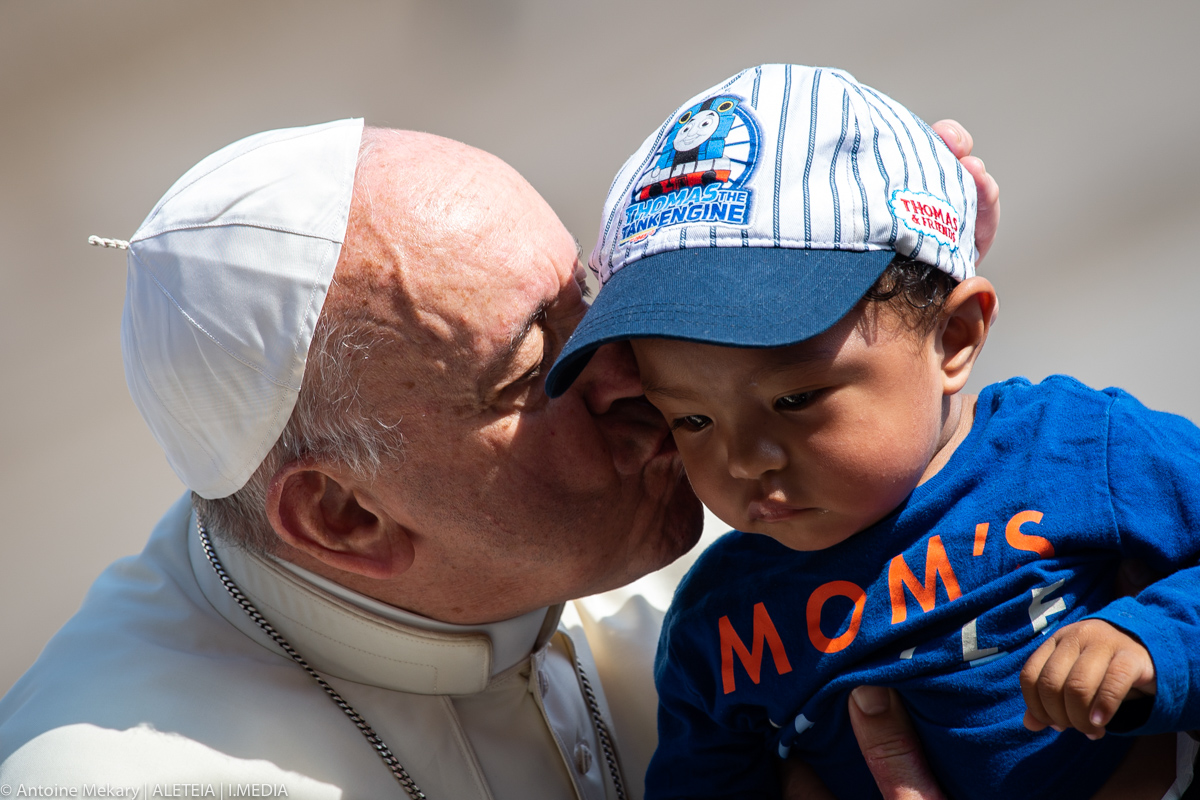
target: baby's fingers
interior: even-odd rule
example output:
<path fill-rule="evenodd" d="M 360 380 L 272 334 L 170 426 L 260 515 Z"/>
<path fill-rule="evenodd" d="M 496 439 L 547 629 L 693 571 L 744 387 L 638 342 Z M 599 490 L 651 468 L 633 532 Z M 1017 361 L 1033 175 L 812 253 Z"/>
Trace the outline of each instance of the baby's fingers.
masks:
<path fill-rule="evenodd" d="M 1066 677 L 1062 690 L 1063 697 L 1069 724 L 1093 740 L 1101 738 L 1106 733 L 1104 728 L 1132 686 L 1135 677 L 1133 665 L 1123 658 L 1122 653 L 1102 646 L 1084 645 Z"/>
<path fill-rule="evenodd" d="M 1044 706 L 1039 686 L 1043 669 L 1057 648 L 1057 639 L 1049 638 L 1029 657 L 1020 674 L 1020 688 L 1027 707 L 1023 722 L 1026 728 L 1032 731 L 1040 731 L 1049 726 L 1056 726 L 1056 722 L 1048 709 Z"/>
<path fill-rule="evenodd" d="M 1088 711 L 1088 724 L 1101 729 L 1108 724 L 1121 704 L 1131 692 L 1135 684 L 1143 680 L 1147 659 L 1143 659 L 1137 652 L 1119 648 L 1112 656 L 1094 694 L 1093 700 Z"/>
<path fill-rule="evenodd" d="M 1054 634 L 1028 659 L 1020 677 L 1021 688 L 1027 707 L 1025 726 L 1036 731 L 1049 726 L 1061 731 L 1073 727 L 1094 739 L 1100 738 L 1119 707 L 1132 690 L 1153 694 L 1155 677 L 1153 663 L 1146 649 L 1133 638 L 1103 621 L 1088 620 L 1065 627 Z"/>

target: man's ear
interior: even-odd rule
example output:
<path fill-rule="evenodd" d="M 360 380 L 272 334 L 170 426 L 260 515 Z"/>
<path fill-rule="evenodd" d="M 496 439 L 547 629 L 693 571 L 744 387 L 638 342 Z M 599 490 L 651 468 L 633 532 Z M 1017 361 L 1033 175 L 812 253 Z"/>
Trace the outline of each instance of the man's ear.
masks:
<path fill-rule="evenodd" d="M 268 517 L 276 533 L 286 544 L 336 569 L 380 580 L 394 578 L 408 569 L 414 558 L 414 550 L 409 531 L 390 517 L 379 505 L 369 491 L 351 475 L 338 468 L 304 459 L 287 463 L 276 472 L 268 487 L 266 505 Z"/>
<path fill-rule="evenodd" d="M 937 333 L 939 340 L 944 389 L 944 395 L 949 396 L 961 391 L 966 384 L 973 366 L 998 315 L 998 299 L 995 289 L 987 279 L 976 276 L 964 280 L 952 291 L 945 304 Z"/>

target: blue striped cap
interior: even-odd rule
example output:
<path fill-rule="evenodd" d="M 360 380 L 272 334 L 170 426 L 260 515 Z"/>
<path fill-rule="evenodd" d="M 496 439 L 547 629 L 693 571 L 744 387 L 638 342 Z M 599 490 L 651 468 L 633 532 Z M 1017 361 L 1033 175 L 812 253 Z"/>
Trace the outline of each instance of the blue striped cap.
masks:
<path fill-rule="evenodd" d="M 763 65 L 743 72 L 687 101 L 648 138 L 617 174 L 606 200 L 599 239 L 588 261 L 603 289 L 546 377 L 551 397 L 566 392 L 599 345 L 632 338 L 671 338 L 738 347 L 779 347 L 802 341 L 825 331 L 853 307 L 897 254 L 930 264 L 961 280 L 974 275 L 976 194 L 973 180 L 931 128 L 901 105 L 840 70 L 792 65 Z"/>

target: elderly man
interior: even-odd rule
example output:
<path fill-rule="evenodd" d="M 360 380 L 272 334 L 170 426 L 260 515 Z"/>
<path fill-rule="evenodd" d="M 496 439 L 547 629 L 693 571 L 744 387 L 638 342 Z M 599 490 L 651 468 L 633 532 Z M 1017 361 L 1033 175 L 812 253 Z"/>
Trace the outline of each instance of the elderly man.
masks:
<path fill-rule="evenodd" d="M 565 606 L 573 598 L 614 589 L 672 562 L 697 542 L 702 519 L 662 419 L 640 399 L 640 383 L 624 350 L 602 350 L 564 398 L 547 400 L 541 378 L 586 308 L 577 246 L 534 189 L 498 158 L 427 134 L 369 129 L 349 120 L 252 136 L 203 160 L 169 190 L 129 243 L 129 278 L 122 337 L 130 391 L 177 473 L 192 491 L 165 513 L 142 555 L 116 563 L 98 579 L 81 608 L 0 704 L 0 785 L 17 796 L 280 796 L 312 798 L 496 798 L 641 797 L 641 775 L 654 742 L 650 666 L 660 611 L 635 590 Z M 905 731 L 887 714 L 866 735 L 867 748 L 886 747 Z M 969 137 L 952 125 L 942 131 L 969 154 Z M 994 186 L 976 159 L 971 166 L 994 200 Z M 867 710 L 886 696 L 863 694 Z"/>

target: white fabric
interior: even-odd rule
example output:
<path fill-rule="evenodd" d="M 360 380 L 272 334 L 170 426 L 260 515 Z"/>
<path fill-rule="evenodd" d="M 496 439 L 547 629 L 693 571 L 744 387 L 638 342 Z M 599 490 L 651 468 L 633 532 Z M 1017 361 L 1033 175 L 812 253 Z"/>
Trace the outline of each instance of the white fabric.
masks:
<path fill-rule="evenodd" d="M 384 619 L 428 631 L 455 634 L 483 634 L 491 643 L 491 675 L 495 675 L 526 659 L 534 648 L 551 610 L 557 620 L 560 609 L 534 611 L 514 619 L 493 623 L 468 626 L 451 624 L 424 617 L 384 603 L 356 592 L 289 562 L 272 558 L 273 563 L 310 584 L 341 600 Z"/>
<path fill-rule="evenodd" d="M 1182 732 L 1176 735 L 1176 780 L 1161 800 L 1180 800 L 1193 781 L 1195 762 L 1200 751 L 1200 743 L 1196 742 L 1189 734 Z"/>
<path fill-rule="evenodd" d="M 131 395 L 180 480 L 205 498 L 221 498 L 241 488 L 276 441 L 295 405 L 314 328 L 328 290 L 346 230 L 363 124 L 359 118 L 306 127 L 263 132 L 230 145 L 195 165 L 162 197 L 130 241 L 122 339 L 126 377 Z"/>
<path fill-rule="evenodd" d="M 163 517 L 142 555 L 117 562 L 96 581 L 76 616 L 52 639 L 37 662 L 0 703 L 0 784 L 19 786 L 137 786 L 148 797 L 176 785 L 247 786 L 284 787 L 289 797 L 370 799 L 403 796 L 393 778 L 368 743 L 308 676 L 256 627 L 224 589 L 199 548 L 186 495 Z M 431 799 L 572 798 L 595 800 L 615 796 L 573 665 L 577 654 L 599 694 L 602 710 L 614 733 L 631 798 L 642 797 L 642 775 L 654 744 L 655 699 L 650 670 L 662 612 L 683 563 L 632 588 L 570 604 L 562 627 L 543 630 L 544 644 L 529 657 L 493 676 L 490 638 L 479 631 L 455 633 L 400 624 L 314 586 L 275 564 L 226 547 L 219 552 L 228 570 L 263 613 L 371 724 Z M 527 637 L 527 619 L 491 630 L 498 637 Z"/>

